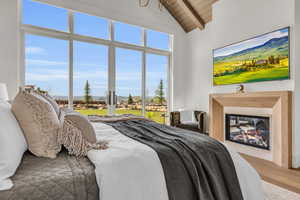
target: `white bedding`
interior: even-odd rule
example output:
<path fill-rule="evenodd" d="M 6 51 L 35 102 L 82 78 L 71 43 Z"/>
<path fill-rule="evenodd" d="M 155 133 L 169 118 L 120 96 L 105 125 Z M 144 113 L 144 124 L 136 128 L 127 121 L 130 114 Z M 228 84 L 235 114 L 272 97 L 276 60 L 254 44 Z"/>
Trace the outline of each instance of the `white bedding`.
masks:
<path fill-rule="evenodd" d="M 119 199 L 126 200 L 168 200 L 168 195 L 163 170 L 157 154 L 153 149 L 132 139 L 125 136 L 109 126 L 101 123 L 93 123 L 98 140 L 105 140 L 109 141 L 109 149 L 102 151 L 92 150 L 88 152 L 88 157 L 94 164 L 96 168 L 96 177 L 100 192 L 100 200 L 115 200 Z M 242 158 L 233 150 L 227 147 L 233 159 L 240 183 L 244 199 L 245 200 L 263 200 L 264 196 L 261 184 L 261 180 L 256 171 Z"/>

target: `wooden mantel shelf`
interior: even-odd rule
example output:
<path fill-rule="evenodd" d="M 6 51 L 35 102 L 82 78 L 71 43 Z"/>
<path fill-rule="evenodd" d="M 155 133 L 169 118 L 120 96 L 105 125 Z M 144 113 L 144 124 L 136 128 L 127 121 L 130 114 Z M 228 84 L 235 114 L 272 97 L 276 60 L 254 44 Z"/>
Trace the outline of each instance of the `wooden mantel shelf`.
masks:
<path fill-rule="evenodd" d="M 280 98 L 286 99 L 291 93 L 291 91 L 269 91 L 267 92 L 261 92 L 241 93 L 237 93 L 217 94 L 211 94 L 210 96 L 214 98 L 216 101 L 224 106 L 229 107 L 246 107 L 267 108 L 273 108 Z"/>
<path fill-rule="evenodd" d="M 252 92 L 242 93 L 210 94 L 210 128 L 209 132 L 210 136 L 220 141 L 224 141 L 225 139 L 224 117 L 225 117 L 224 111 L 224 107 L 242 107 L 265 108 L 272 108 L 272 136 L 274 147 L 272 147 L 273 162 L 278 165 L 285 168 L 291 168 L 292 164 L 292 91 L 268 91 L 266 92 Z"/>

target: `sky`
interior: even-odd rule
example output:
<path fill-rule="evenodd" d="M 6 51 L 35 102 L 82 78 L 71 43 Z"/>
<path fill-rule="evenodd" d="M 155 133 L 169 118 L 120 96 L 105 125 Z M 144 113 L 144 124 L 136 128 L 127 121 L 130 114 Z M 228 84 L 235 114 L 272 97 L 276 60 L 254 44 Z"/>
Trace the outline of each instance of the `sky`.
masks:
<path fill-rule="evenodd" d="M 58 96 L 68 96 L 68 53 L 69 49 L 68 45 L 68 41 L 41 36 L 25 34 L 25 57 L 26 71 L 25 80 L 27 85 L 34 85 L 48 91 L 51 95 Z M 108 89 L 108 47 L 103 45 L 94 44 L 74 41 L 74 65 L 73 70 L 74 75 L 73 88 L 74 96 L 82 96 L 84 91 L 83 89 L 87 79 L 91 87 L 91 94 L 94 96 L 105 96 Z M 141 96 L 142 53 L 138 51 L 116 48 L 116 90 L 118 95 L 123 96 L 127 96 L 130 94 L 134 96 Z M 63 31 L 68 31 L 67 10 L 27 0 L 23 0 L 23 23 Z M 80 13 L 75 13 L 74 18 L 74 29 L 75 33 L 88 36 L 105 39 L 109 39 L 109 25 L 106 19 L 101 18 Z M 160 80 L 163 79 L 165 84 L 167 83 L 167 74 L 168 58 L 163 56 L 147 54 L 146 61 L 146 94 L 153 97 Z M 141 45 L 142 28 L 126 24 L 119 22 L 115 22 L 115 39 L 118 41 L 137 45 Z M 168 50 L 169 42 L 168 35 L 163 33 L 147 30 L 147 44 L 149 47 Z"/>
<path fill-rule="evenodd" d="M 216 49 L 218 50 L 214 50 L 214 57 L 225 56 L 230 55 L 237 52 L 250 48 L 261 45 L 273 38 L 279 38 L 284 36 L 288 36 L 288 28 L 285 28 L 283 29 L 269 33 L 241 42 L 222 48 Z"/>

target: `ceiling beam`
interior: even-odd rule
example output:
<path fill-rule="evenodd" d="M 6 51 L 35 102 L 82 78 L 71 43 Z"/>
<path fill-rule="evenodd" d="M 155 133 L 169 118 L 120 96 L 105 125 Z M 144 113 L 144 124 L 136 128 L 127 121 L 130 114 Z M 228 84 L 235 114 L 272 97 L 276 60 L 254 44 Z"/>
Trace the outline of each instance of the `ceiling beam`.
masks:
<path fill-rule="evenodd" d="M 188 30 L 187 30 L 183 23 L 177 18 L 177 14 L 170 8 L 170 2 L 165 0 L 159 0 L 162 4 L 168 11 L 172 16 L 180 25 L 184 30 L 186 33 L 190 31 Z"/>
<path fill-rule="evenodd" d="M 203 29 L 205 28 L 205 23 L 201 16 L 198 13 L 193 7 L 188 0 L 177 0 L 177 2 L 182 9 L 186 12 L 191 19 L 193 19 L 193 20 L 195 24 L 198 28 Z"/>

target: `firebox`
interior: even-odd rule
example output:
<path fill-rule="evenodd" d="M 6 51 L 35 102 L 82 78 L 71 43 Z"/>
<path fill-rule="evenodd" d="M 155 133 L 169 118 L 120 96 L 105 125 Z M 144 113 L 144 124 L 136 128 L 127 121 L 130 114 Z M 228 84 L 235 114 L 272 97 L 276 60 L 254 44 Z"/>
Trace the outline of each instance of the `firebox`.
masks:
<path fill-rule="evenodd" d="M 226 136 L 226 140 L 238 143 L 268 150 L 270 150 L 270 117 L 258 116 L 242 115 L 230 114 L 226 114 L 225 117 Z"/>

